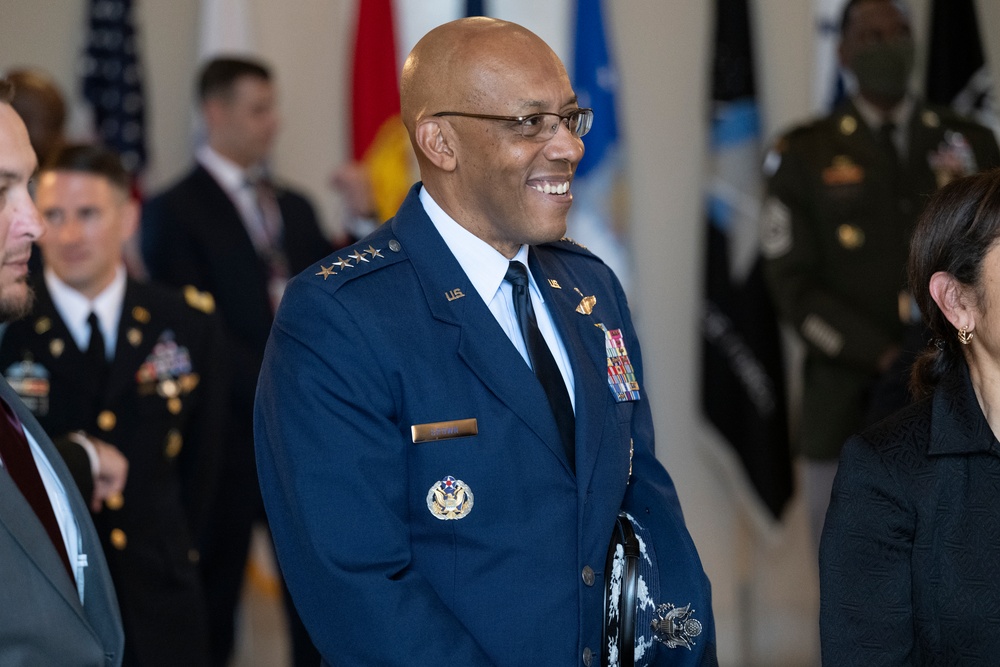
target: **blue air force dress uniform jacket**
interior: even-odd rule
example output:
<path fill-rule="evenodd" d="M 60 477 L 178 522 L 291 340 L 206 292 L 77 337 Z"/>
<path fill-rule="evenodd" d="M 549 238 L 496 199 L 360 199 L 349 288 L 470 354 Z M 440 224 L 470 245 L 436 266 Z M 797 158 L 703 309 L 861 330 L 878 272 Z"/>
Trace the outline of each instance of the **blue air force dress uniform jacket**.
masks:
<path fill-rule="evenodd" d="M 877 376 L 877 359 L 887 349 L 902 342 L 905 326 L 919 319 L 905 290 L 909 238 L 926 197 L 953 178 L 1000 165 L 1000 151 L 990 131 L 943 108 L 916 105 L 906 131 L 907 157 L 895 171 L 887 151 L 881 150 L 874 132 L 865 124 L 854 105 L 849 103 L 835 114 L 793 130 L 777 142 L 764 167 L 772 169 L 761 224 L 761 240 L 768 283 L 782 316 L 794 326 L 807 345 L 799 449 L 807 458 L 836 459 L 844 440 L 860 427 L 867 405 L 868 391 Z"/>
<path fill-rule="evenodd" d="M 530 266 L 568 351 L 576 380 L 576 470 L 570 468 L 542 387 L 492 315 L 421 207 L 416 185 L 394 218 L 366 239 L 308 269 L 289 284 L 271 334 L 260 379 L 255 412 L 257 459 L 263 494 L 282 571 L 311 636 L 329 664 L 429 665 L 444 658 L 459 665 L 595 665 L 600 662 L 605 558 L 617 514 L 623 509 L 648 527 L 658 559 L 662 602 L 690 607 L 703 630 L 687 647 L 656 647 L 655 664 L 715 664 L 710 588 L 685 525 L 672 481 L 654 455 L 653 429 L 638 344 L 623 291 L 611 271 L 588 251 L 565 241 L 530 248 Z M 608 383 L 630 361 L 637 385 L 631 392 Z"/>
<path fill-rule="evenodd" d="M 199 546 L 217 476 L 219 445 L 224 426 L 225 391 L 218 362 L 221 343 L 216 320 L 193 308 L 174 290 L 128 281 L 115 350 L 102 391 L 84 351 L 79 350 L 54 305 L 42 279 L 37 281 L 35 307 L 28 317 L 9 325 L 0 342 L 0 369 L 49 434 L 57 437 L 80 429 L 118 447 L 130 462 L 124 494 L 109 499 L 101 512 L 93 515 L 117 592 L 126 634 L 126 664 L 159 665 L 203 665 L 207 654 L 204 602 L 198 569 Z M 205 308 L 195 291 L 187 301 Z"/>
<path fill-rule="evenodd" d="M 43 526 L 9 474 L 0 467 L 0 565 L 2 580 L 0 587 L 0 665 L 64 665 L 76 667 L 112 667 L 122 664 L 124 636 L 115 592 L 98 536 L 89 518 L 89 510 L 52 442 L 7 382 L 0 380 L 0 394 L 41 448 L 64 489 L 80 533 L 80 553 L 87 556 L 87 566 L 83 568 L 84 595 L 82 604 L 79 595 Z"/>

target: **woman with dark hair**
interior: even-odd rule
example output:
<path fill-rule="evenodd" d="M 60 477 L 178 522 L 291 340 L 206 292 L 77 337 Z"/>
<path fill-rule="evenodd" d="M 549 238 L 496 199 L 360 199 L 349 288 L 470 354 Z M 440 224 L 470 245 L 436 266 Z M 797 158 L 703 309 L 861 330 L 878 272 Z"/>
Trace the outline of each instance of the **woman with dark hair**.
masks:
<path fill-rule="evenodd" d="M 909 261 L 909 286 L 934 339 L 915 364 L 910 384 L 917 402 L 849 440 L 843 449 L 820 547 L 822 664 L 838 665 L 967 665 L 1000 663 L 1000 418 L 1000 169 L 955 181 L 938 192 L 929 203 L 912 238 Z"/>

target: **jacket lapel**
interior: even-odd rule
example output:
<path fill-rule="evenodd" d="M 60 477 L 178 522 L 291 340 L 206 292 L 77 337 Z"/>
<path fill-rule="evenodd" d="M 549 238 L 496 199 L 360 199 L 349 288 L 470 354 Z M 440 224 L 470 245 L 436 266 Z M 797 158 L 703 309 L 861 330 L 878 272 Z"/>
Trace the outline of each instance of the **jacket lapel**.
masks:
<path fill-rule="evenodd" d="M 539 437 L 571 474 L 554 418 L 549 410 L 540 410 L 538 405 L 546 405 L 547 398 L 536 378 L 501 328 L 424 211 L 418 199 L 419 185 L 412 189 L 391 225 L 394 233 L 411 262 L 422 288 L 430 311 L 436 320 L 461 328 L 457 354 L 482 383 Z"/>
<path fill-rule="evenodd" d="M 55 549 L 39 548 L 39 544 L 49 544 L 50 540 L 44 528 L 6 470 L 2 469 L 0 473 L 0 522 L 22 547 L 26 555 L 49 580 L 57 591 L 86 623 L 86 617 L 74 584 L 67 576 L 65 568 Z M 72 510 L 78 524 L 88 521 L 87 510 L 83 505 L 70 474 L 61 457 L 30 411 L 25 407 L 6 381 L 0 378 L 0 396 L 11 406 L 24 426 L 41 448 L 64 488 Z M 82 536 L 85 527 L 81 525 L 80 530 Z"/>
<path fill-rule="evenodd" d="M 116 340 L 114 359 L 112 363 L 105 394 L 106 402 L 113 403 L 115 398 L 122 392 L 131 388 L 136 373 L 143 360 L 155 344 L 148 330 L 151 314 L 139 297 L 136 284 L 129 279 L 125 292 Z"/>
<path fill-rule="evenodd" d="M 597 302 L 591 314 L 580 313 L 576 310 L 584 296 L 594 296 L 593 290 L 588 291 L 586 284 L 579 284 L 552 253 L 542 253 L 533 247 L 528 257 L 532 273 L 544 296 L 548 310 L 567 350 L 573 370 L 574 380 L 576 427 L 576 472 L 579 489 L 584 490 L 588 488 L 604 435 L 603 430 L 611 396 L 607 383 L 607 358 L 604 333 L 598 326 L 602 304 Z M 556 280 L 557 288 L 550 283 L 550 279 Z"/>

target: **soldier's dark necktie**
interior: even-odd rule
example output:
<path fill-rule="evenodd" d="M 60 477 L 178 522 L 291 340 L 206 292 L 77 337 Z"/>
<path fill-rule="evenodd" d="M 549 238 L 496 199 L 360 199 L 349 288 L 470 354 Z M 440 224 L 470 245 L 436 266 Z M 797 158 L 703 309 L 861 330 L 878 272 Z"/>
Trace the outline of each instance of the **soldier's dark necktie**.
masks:
<path fill-rule="evenodd" d="M 96 389 L 95 400 L 99 403 L 103 398 L 109 367 L 106 356 L 105 341 L 95 312 L 91 312 L 87 320 L 90 330 L 90 337 L 86 354 L 88 371 L 92 374 L 93 385 Z"/>
<path fill-rule="evenodd" d="M 20 421 L 8 403 L 0 397 L 4 415 L 0 416 L 0 456 L 6 469 L 42 524 L 72 580 L 74 577 L 60 529 L 47 492 L 45 488 Z"/>
<path fill-rule="evenodd" d="M 893 166 L 899 167 L 899 154 L 894 137 L 896 130 L 896 126 L 894 122 L 890 121 L 886 121 L 881 126 L 876 133 L 880 147 Z"/>
<path fill-rule="evenodd" d="M 902 169 L 899 152 L 894 137 L 897 126 L 891 121 L 885 121 L 876 133 L 877 139 L 881 150 L 886 158 L 889 165 L 889 183 L 893 190 L 898 190 L 902 179 Z"/>
<path fill-rule="evenodd" d="M 561 373 L 553 356 L 538 327 L 529 293 L 527 268 L 519 262 L 511 261 L 504 279 L 512 285 L 513 302 L 522 336 L 527 349 L 533 370 L 548 398 L 571 469 L 575 469 L 575 419 L 569 395 Z"/>

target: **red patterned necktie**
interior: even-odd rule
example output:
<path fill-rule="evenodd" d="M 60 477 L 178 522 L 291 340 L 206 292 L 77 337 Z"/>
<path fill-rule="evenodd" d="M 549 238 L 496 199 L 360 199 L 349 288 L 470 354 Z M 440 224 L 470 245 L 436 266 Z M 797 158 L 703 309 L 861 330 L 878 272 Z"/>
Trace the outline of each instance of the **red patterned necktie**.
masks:
<path fill-rule="evenodd" d="M 4 415 L 0 420 L 0 456 L 6 469 L 44 527 L 71 579 L 74 577 L 61 532 L 48 495 L 40 475 L 20 421 L 8 403 L 0 397 Z"/>

